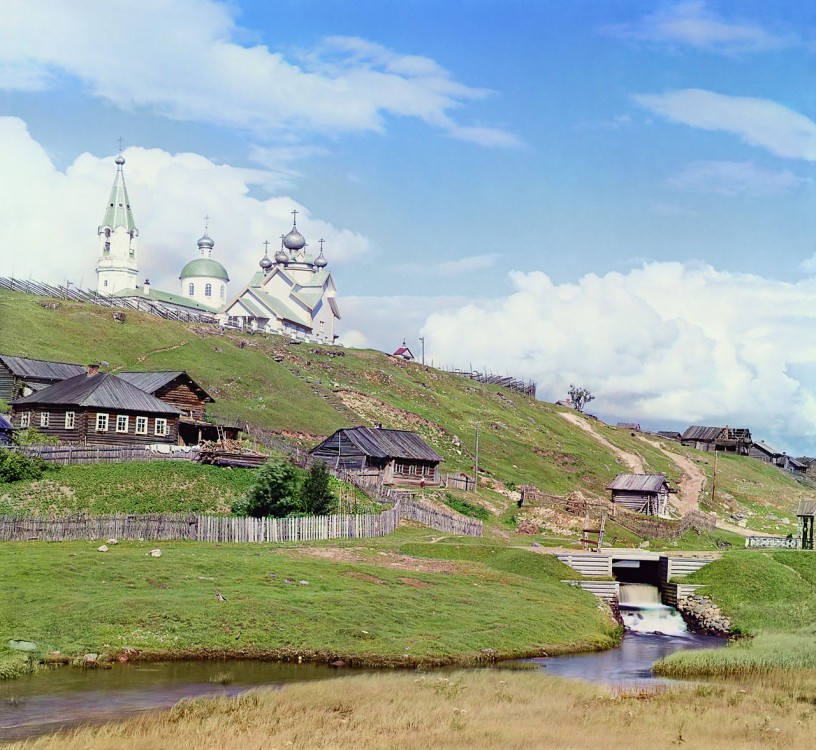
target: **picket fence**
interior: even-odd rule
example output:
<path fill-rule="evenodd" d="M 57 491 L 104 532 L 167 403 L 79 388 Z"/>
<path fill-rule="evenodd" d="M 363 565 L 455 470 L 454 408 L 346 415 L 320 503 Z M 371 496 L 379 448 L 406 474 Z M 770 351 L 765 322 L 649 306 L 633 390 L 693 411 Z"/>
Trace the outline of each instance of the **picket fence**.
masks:
<path fill-rule="evenodd" d="M 241 542 L 289 542 L 340 539 L 368 538 L 387 535 L 395 531 L 400 521 L 400 508 L 396 507 L 378 514 L 353 515 L 339 514 L 326 516 L 274 518 L 224 517 L 177 514 L 120 515 L 100 516 L 74 516 L 52 519 L 28 517 L 0 517 L 0 541 L 36 541 L 103 540 L 107 539 L 156 541 L 183 540 L 224 543 Z"/>
<path fill-rule="evenodd" d="M 144 446 L 70 445 L 25 445 L 23 446 L 5 446 L 5 450 L 12 450 L 32 458 L 36 458 L 51 463 L 62 465 L 133 462 L 136 461 L 177 460 L 192 461 L 196 459 L 200 450 L 195 446 L 183 449 L 177 446 Z"/>

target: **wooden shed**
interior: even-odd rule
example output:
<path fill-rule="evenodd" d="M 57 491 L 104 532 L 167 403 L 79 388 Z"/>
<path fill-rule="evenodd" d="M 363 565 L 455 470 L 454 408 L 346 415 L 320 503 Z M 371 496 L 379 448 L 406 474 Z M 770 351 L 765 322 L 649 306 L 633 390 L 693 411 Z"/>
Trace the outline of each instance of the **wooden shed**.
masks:
<path fill-rule="evenodd" d="M 181 416 L 179 426 L 180 441 L 187 445 L 195 445 L 204 440 L 218 441 L 222 437 L 229 439 L 237 439 L 241 429 L 234 425 L 220 425 L 206 420 L 206 404 L 216 401 L 186 372 L 187 371 L 127 371 L 120 373 L 119 377 L 164 402 L 179 409 Z"/>
<path fill-rule="evenodd" d="M 25 396 L 66 379 L 84 373 L 86 368 L 80 364 L 34 359 L 0 354 L 0 400 L 10 401 Z"/>
<path fill-rule="evenodd" d="M 812 500 L 802 500 L 799 505 L 796 513 L 798 522 L 799 547 L 804 550 L 814 550 L 814 527 L 816 523 L 816 501 Z"/>
<path fill-rule="evenodd" d="M 117 445 L 143 445 L 159 443 L 177 444 L 180 411 L 111 373 L 99 373 L 97 368 L 89 367 L 87 373 L 73 377 L 11 402 L 13 426 L 19 428 L 32 427 L 46 435 L 54 436 L 67 443 Z"/>
<path fill-rule="evenodd" d="M 729 452 L 747 456 L 750 448 L 753 443 L 750 430 L 746 428 L 741 428 L 698 426 L 690 426 L 681 437 L 681 444 L 700 450 L 711 452 Z"/>
<path fill-rule="evenodd" d="M 438 485 L 440 481 L 439 465 L 443 460 L 416 432 L 377 428 L 355 427 L 340 429 L 313 449 L 310 455 L 332 466 L 348 470 L 378 472 L 384 484 Z"/>
<path fill-rule="evenodd" d="M 622 506 L 630 510 L 650 515 L 661 516 L 667 515 L 668 505 L 668 498 L 671 491 L 666 476 L 662 474 L 619 474 L 606 488 L 611 491 L 611 499 L 614 504 Z"/>

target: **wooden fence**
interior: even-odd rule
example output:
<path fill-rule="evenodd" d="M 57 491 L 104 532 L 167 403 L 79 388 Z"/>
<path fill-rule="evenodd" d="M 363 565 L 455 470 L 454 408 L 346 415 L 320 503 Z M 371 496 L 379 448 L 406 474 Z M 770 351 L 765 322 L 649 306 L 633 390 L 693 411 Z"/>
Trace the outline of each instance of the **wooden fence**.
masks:
<path fill-rule="evenodd" d="M 413 520 L 423 525 L 443 532 L 457 535 L 474 536 L 483 536 L 483 525 L 481 521 L 469 518 L 454 511 L 449 511 L 436 507 L 431 507 L 416 501 L 406 499 L 399 502 L 395 507 L 399 509 L 402 518 Z"/>
<path fill-rule="evenodd" d="M 749 536 L 745 538 L 745 548 L 759 548 L 764 549 L 771 548 L 798 549 L 800 545 L 800 541 L 798 537 L 768 536 Z"/>
<path fill-rule="evenodd" d="M 155 450 L 147 446 L 41 445 L 25 445 L 21 446 L 4 446 L 5 449 L 15 451 L 32 458 L 38 458 L 44 461 L 63 465 L 74 464 L 88 464 L 164 460 L 195 460 L 199 452 L 198 447 L 191 447 L 184 450 L 177 446 L 166 446 L 167 450 Z"/>
<path fill-rule="evenodd" d="M 285 542 L 339 539 L 367 538 L 388 535 L 397 529 L 402 509 L 396 507 L 378 514 L 353 515 L 340 514 L 325 516 L 277 518 L 225 517 L 172 514 L 89 516 L 74 516 L 55 519 L 11 517 L 0 517 L 0 541 L 33 541 L 102 540 L 106 539 L 159 541 L 176 540 L 191 540 L 203 542 Z"/>
<path fill-rule="evenodd" d="M 466 491 L 470 491 L 475 489 L 475 481 L 473 478 L 463 474 L 457 474 L 447 473 L 442 475 L 442 486 L 448 488 L 453 488 Z"/>

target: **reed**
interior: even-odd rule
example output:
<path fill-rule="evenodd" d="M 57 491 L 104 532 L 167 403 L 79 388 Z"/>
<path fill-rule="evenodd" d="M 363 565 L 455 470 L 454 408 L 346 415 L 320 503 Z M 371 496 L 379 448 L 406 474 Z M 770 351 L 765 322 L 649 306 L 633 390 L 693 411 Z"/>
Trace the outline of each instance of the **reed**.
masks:
<path fill-rule="evenodd" d="M 427 748 L 505 748 L 510 750 L 528 748 L 652 750 L 682 746 L 710 750 L 758 750 L 811 747 L 816 724 L 811 685 L 791 695 L 772 685 L 702 685 L 650 692 L 613 692 L 590 685 L 559 680 L 542 674 L 495 670 L 441 674 L 394 674 L 350 677 L 340 680 L 300 683 L 279 691 L 256 690 L 228 699 L 183 701 L 168 712 L 146 715 L 131 721 L 9 745 L 7 750 L 114 750 L 143 750 L 160 747 L 184 747 L 190 750 L 290 748 L 423 750 Z"/>

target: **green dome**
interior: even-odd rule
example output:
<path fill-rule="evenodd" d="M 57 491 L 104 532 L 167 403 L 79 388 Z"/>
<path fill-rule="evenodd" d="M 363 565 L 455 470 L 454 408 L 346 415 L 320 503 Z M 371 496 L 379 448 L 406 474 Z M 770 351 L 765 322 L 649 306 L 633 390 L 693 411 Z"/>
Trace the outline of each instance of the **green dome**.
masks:
<path fill-rule="evenodd" d="M 229 279 L 227 272 L 223 266 L 215 260 L 208 258 L 199 258 L 187 263 L 181 271 L 179 278 L 182 279 L 193 277 L 207 277 L 218 278 L 228 283 Z"/>

